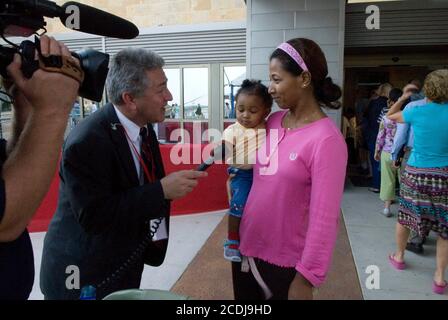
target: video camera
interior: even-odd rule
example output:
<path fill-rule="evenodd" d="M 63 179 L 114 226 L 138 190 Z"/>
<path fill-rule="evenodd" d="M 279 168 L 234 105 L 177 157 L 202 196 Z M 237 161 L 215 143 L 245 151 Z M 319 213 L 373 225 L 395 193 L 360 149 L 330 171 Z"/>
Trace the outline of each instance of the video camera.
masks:
<path fill-rule="evenodd" d="M 67 65 L 67 61 L 61 57 L 51 56 L 46 58 L 40 55 L 40 45 L 38 37 L 46 32 L 44 17 L 59 18 L 66 27 L 77 31 L 111 37 L 127 39 L 135 38 L 139 33 L 137 27 L 129 21 L 95 8 L 72 1 L 60 6 L 51 1 L 43 0 L 2 0 L 0 4 L 0 37 L 11 46 L 0 46 L 0 75 L 7 79 L 6 67 L 12 62 L 15 53 L 19 53 L 22 58 L 22 71 L 25 77 L 31 78 L 34 72 L 40 68 L 48 71 L 61 72 L 61 69 L 65 69 L 63 73 L 73 77 L 81 83 L 79 91 L 79 96 L 95 101 L 101 101 L 105 82 L 108 73 L 109 55 L 92 49 L 85 49 L 78 52 L 71 52 L 72 55 L 80 61 L 81 71 L 77 71 L 75 66 Z M 6 37 L 28 37 L 35 34 L 34 42 L 28 40 L 23 41 L 19 46 L 7 40 Z M 39 54 L 39 60 L 34 59 L 36 50 Z M 40 30 L 44 31 L 40 34 L 36 33 Z"/>

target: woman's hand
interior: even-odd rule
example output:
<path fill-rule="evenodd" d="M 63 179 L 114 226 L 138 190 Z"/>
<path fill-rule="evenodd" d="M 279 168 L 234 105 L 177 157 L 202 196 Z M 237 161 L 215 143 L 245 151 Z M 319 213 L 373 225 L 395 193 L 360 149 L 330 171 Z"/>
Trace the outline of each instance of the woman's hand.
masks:
<path fill-rule="evenodd" d="M 410 97 L 413 93 L 414 92 L 410 89 L 415 89 L 417 88 L 413 85 L 408 85 L 404 87 L 402 96 L 393 104 L 392 105 L 386 115 L 388 119 L 402 123 L 404 121 L 401 117 L 401 115 L 398 117 L 396 114 L 400 112 L 401 108 L 403 105 Z M 396 119 L 400 118 L 400 122 Z M 395 114 L 395 117 L 391 117 L 394 116 Z"/>
<path fill-rule="evenodd" d="M 376 151 L 374 155 L 374 160 L 375 160 L 379 162 L 381 160 L 381 156 L 380 152 Z"/>
<path fill-rule="evenodd" d="M 291 284 L 290 285 L 288 293 L 288 300 L 312 300 L 313 298 L 313 287 L 310 282 L 306 279 L 299 273 L 297 272 L 295 277 Z"/>
<path fill-rule="evenodd" d="M 403 93 L 398 100 L 399 102 L 403 103 L 407 101 L 413 93 L 411 92 L 413 91 L 407 91 Z"/>
<path fill-rule="evenodd" d="M 416 85 L 412 84 L 407 84 L 403 89 L 403 93 L 405 94 L 409 94 L 408 97 L 412 95 L 414 91 L 419 91 L 419 89 Z"/>
<path fill-rule="evenodd" d="M 397 161 L 392 161 L 391 163 L 391 167 L 395 169 L 399 169 L 400 167 L 401 166 L 397 164 Z"/>

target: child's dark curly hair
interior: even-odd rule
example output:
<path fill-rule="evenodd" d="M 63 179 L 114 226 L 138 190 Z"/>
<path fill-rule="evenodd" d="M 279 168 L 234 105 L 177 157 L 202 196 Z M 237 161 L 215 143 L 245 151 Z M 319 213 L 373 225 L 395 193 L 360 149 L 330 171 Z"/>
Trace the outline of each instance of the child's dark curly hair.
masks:
<path fill-rule="evenodd" d="M 273 100 L 271 96 L 268 91 L 268 88 L 258 80 L 245 79 L 242 83 L 242 84 L 240 88 L 237 92 L 235 99 L 238 100 L 238 96 L 241 94 L 255 95 L 259 96 L 262 100 L 264 105 L 269 110 L 272 106 Z"/>

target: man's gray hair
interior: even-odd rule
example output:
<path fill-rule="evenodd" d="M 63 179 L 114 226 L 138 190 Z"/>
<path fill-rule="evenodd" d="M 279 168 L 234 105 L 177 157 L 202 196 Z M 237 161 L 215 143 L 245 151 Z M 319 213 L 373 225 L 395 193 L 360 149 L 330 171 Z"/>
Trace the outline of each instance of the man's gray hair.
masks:
<path fill-rule="evenodd" d="M 120 51 L 116 54 L 112 60 L 106 83 L 107 91 L 109 99 L 113 104 L 118 105 L 124 104 L 122 97 L 123 92 L 127 92 L 136 97 L 143 95 L 149 84 L 146 72 L 157 68 L 162 68 L 164 65 L 164 60 L 156 53 L 149 50 L 138 48 L 128 48 Z"/>

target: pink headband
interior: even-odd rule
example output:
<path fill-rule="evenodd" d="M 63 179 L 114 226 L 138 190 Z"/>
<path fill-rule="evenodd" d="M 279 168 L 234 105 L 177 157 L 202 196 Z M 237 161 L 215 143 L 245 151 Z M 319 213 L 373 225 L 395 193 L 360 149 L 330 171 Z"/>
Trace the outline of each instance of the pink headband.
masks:
<path fill-rule="evenodd" d="M 276 47 L 278 48 L 276 49 L 280 49 L 285 52 L 301 67 L 303 71 L 309 71 L 303 59 L 299 53 L 294 47 L 289 44 L 285 42 Z"/>

